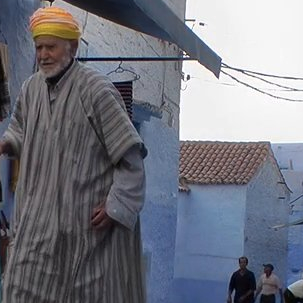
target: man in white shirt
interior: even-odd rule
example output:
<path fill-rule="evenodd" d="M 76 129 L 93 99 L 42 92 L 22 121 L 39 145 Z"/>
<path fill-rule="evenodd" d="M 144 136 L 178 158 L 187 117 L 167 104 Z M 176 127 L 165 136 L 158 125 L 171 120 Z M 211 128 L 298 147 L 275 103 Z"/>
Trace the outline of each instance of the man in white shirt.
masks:
<path fill-rule="evenodd" d="M 276 275 L 272 272 L 274 268 L 272 264 L 263 264 L 264 268 L 264 273 L 261 275 L 257 284 L 257 288 L 255 296 L 255 300 L 259 294 L 261 292 L 260 303 L 274 303 L 276 302 L 275 298 L 277 293 L 279 292 L 281 300 L 281 303 L 284 303 L 281 283 L 277 275 Z"/>

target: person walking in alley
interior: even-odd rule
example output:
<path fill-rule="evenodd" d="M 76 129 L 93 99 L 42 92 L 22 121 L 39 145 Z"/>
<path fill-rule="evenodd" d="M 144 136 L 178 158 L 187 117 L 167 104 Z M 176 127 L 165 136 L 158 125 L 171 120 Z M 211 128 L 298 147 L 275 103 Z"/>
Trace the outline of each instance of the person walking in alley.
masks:
<path fill-rule="evenodd" d="M 248 261 L 248 257 L 243 256 L 238 259 L 239 263 L 239 269 L 232 274 L 229 284 L 228 290 L 227 303 L 232 303 L 232 294 L 235 290 L 234 299 L 234 303 L 254 303 L 254 292 L 256 288 L 256 281 L 255 276 L 253 272 L 247 269 Z"/>
<path fill-rule="evenodd" d="M 271 264 L 263 264 L 264 268 L 264 272 L 260 277 L 257 284 L 257 290 L 255 295 L 255 299 L 257 298 L 260 293 L 261 293 L 260 299 L 260 303 L 275 303 L 276 295 L 279 292 L 281 300 L 281 303 L 283 303 L 283 295 L 282 288 L 280 280 L 277 275 L 273 274 L 274 266 Z"/>
<path fill-rule="evenodd" d="M 145 295 L 141 262 L 141 250 L 140 227 L 138 216 L 143 206 L 145 190 L 145 175 L 143 159 L 146 154 L 144 144 L 130 120 L 120 95 L 112 83 L 98 72 L 81 64 L 74 59 L 78 46 L 80 35 L 79 25 L 71 14 L 60 8 L 52 6 L 38 9 L 30 19 L 30 27 L 36 50 L 36 55 L 39 71 L 24 82 L 8 127 L 0 143 L 0 154 L 8 154 L 20 158 L 20 168 L 15 197 L 15 207 L 11 226 L 12 238 L 11 248 L 3 283 L 3 303 L 145 303 Z"/>

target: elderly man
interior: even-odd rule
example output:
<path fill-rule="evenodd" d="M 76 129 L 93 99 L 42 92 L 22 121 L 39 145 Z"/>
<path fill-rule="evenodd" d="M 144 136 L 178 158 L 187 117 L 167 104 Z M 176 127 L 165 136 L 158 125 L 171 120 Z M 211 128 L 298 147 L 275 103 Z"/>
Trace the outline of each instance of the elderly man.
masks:
<path fill-rule="evenodd" d="M 16 203 L 12 225 L 12 247 L 4 279 L 3 303 L 144 303 L 145 297 L 141 266 L 141 247 L 138 215 L 143 205 L 145 186 L 143 159 L 144 147 L 142 141 L 129 119 L 120 95 L 109 80 L 93 70 L 74 61 L 80 35 L 79 27 L 72 15 L 60 8 L 49 7 L 36 11 L 31 18 L 30 27 L 35 45 L 39 71 L 30 77 L 23 85 L 9 125 L 0 144 L 0 153 L 20 157 L 20 169 L 16 192 Z"/>

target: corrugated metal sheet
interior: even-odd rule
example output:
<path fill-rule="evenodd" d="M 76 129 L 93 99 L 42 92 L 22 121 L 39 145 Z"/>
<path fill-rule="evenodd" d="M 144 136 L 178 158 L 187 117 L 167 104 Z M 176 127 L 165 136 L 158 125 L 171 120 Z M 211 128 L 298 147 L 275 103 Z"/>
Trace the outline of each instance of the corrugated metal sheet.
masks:
<path fill-rule="evenodd" d="M 173 43 L 183 50 L 188 56 L 199 61 L 202 65 L 219 77 L 221 66 L 221 58 L 200 39 L 193 31 L 189 29 L 183 21 L 179 19 L 165 3 L 161 0 L 105 0 L 101 1 L 91 0 L 66 0 L 66 2 L 116 23 L 127 27 Z"/>

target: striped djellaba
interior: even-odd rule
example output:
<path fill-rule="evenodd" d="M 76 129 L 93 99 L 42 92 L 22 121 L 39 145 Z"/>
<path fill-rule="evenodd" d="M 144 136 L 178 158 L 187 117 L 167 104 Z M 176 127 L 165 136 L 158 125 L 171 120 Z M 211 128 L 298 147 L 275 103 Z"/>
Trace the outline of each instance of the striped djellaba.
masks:
<path fill-rule="evenodd" d="M 145 295 L 141 263 L 141 248 L 139 220 L 129 219 L 134 228 L 128 228 L 119 223 L 104 231 L 91 228 L 91 215 L 95 207 L 105 200 L 113 181 L 113 168 L 129 148 L 137 144 L 142 144 L 141 139 L 129 120 L 120 95 L 108 79 L 95 71 L 75 61 L 71 67 L 49 95 L 46 82 L 38 72 L 24 83 L 8 129 L 3 136 L 13 144 L 15 153 L 20 156 L 20 169 L 16 192 L 16 201 L 12 226 L 13 237 L 10 256 L 5 274 L 3 291 L 4 295 L 3 303 L 145 303 Z"/>

